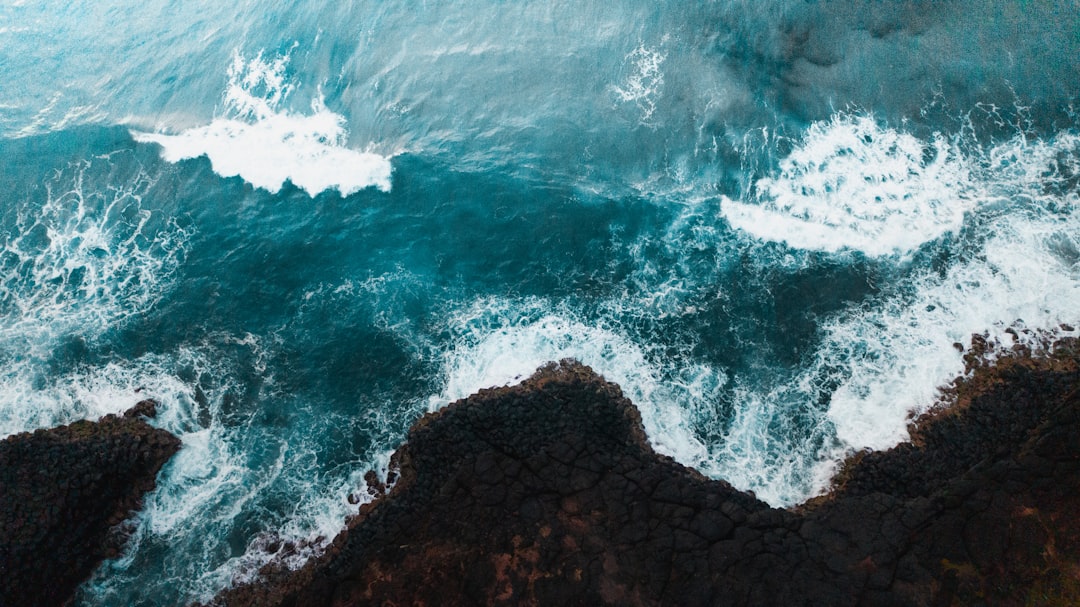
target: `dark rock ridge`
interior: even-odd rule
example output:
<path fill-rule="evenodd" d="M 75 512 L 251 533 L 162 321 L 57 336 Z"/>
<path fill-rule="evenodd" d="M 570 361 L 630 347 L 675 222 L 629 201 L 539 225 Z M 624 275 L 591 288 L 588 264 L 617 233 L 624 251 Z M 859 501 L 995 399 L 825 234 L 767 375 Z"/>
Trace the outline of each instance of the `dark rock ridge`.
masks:
<path fill-rule="evenodd" d="M 166 431 L 150 427 L 140 416 L 154 416 L 155 404 L 144 400 L 122 416 L 109 415 L 97 422 L 81 421 L 66 426 L 15 435 L 0 441 L 0 607 L 62 605 L 70 599 L 79 584 L 86 579 L 103 559 L 118 555 L 127 534 L 122 524 L 141 504 L 141 495 L 154 488 L 157 472 L 180 447 L 180 440 Z"/>
<path fill-rule="evenodd" d="M 1005 358 L 995 366 L 978 368 L 946 391 L 952 405 L 916 421 L 913 440 L 886 452 L 861 454 L 847 463 L 833 491 L 794 510 L 774 509 L 721 481 L 709 480 L 649 448 L 637 411 L 615 386 L 573 361 L 545 367 L 519 386 L 486 390 L 419 419 L 395 456 L 399 475 L 389 494 L 363 506 L 324 553 L 296 572 L 271 564 L 258 582 L 223 592 L 215 605 L 345 606 L 350 605 L 971 605 L 1080 604 L 1080 376 L 1077 344 L 1061 341 L 1052 356 Z"/>

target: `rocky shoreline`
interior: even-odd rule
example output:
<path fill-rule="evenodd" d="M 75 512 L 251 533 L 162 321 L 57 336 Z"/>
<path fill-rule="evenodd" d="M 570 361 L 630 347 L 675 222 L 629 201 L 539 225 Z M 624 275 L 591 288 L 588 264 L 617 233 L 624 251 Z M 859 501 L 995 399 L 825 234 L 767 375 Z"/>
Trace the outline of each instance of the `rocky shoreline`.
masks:
<path fill-rule="evenodd" d="M 789 510 L 773 508 L 721 481 L 711 480 L 651 450 L 634 404 L 589 368 L 570 360 L 548 365 L 518 386 L 484 390 L 417 421 L 393 459 L 390 491 L 370 477 L 376 500 L 362 506 L 322 554 L 294 572 L 278 562 L 265 566 L 256 582 L 225 590 L 212 601 L 213 606 L 490 605 L 1080 605 L 1080 449 L 1080 341 L 1068 338 L 1054 344 L 1049 354 L 1034 356 L 1022 349 L 988 359 L 972 349 L 968 374 L 944 390 L 942 406 L 912 422 L 912 440 L 887 451 L 859 453 L 846 462 L 830 493 Z M 140 419 L 154 407 L 145 402 L 127 414 L 8 438 L 0 443 L 0 605 L 61 605 L 102 559 L 115 555 L 123 540 L 122 524 L 180 441 Z"/>
<path fill-rule="evenodd" d="M 180 449 L 180 440 L 168 432 L 151 427 L 143 418 L 155 415 L 155 403 L 144 400 L 121 416 L 109 415 L 96 422 L 82 421 L 56 428 L 11 436 L 0 442 L 0 604 L 4 607 L 39 607 L 65 604 L 103 559 L 118 556 L 126 538 L 125 520 L 140 508 L 142 495 L 154 488 L 158 471 Z"/>
<path fill-rule="evenodd" d="M 1080 448 L 1080 350 L 1073 339 L 1057 343 L 1053 355 L 1035 358 L 1022 353 L 976 369 L 945 392 L 952 403 L 916 421 L 912 441 L 885 452 L 859 454 L 848 463 L 831 493 L 792 510 L 775 509 L 721 481 L 710 480 L 650 449 L 637 411 L 616 387 L 572 360 L 545 367 L 519 386 L 485 390 L 417 421 L 395 459 L 399 474 L 390 493 L 362 507 L 323 555 L 296 572 L 270 564 L 259 582 L 224 591 L 212 604 L 229 606 L 414 604 L 563 605 L 1080 605 Z"/>

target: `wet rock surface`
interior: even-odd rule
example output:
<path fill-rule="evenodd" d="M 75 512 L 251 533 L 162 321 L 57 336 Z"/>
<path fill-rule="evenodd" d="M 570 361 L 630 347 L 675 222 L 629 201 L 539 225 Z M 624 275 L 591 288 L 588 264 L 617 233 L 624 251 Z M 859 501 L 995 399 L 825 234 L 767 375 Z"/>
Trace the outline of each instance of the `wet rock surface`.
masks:
<path fill-rule="evenodd" d="M 101 560 L 118 555 L 126 535 L 123 522 L 140 506 L 142 494 L 153 489 L 158 471 L 180 447 L 180 440 L 165 431 L 150 427 L 142 417 L 154 415 L 154 402 L 145 400 L 122 416 L 107 416 L 97 422 L 81 421 L 62 427 L 14 435 L 0 442 L 0 605 L 5 607 L 62 605 L 70 599 L 79 584 L 88 577 Z"/>
<path fill-rule="evenodd" d="M 912 440 L 889 451 L 857 455 L 846 466 L 832 492 L 792 510 L 774 509 L 721 481 L 710 480 L 650 449 L 637 411 L 615 386 L 572 361 L 548 366 L 519 386 L 486 390 L 419 420 L 395 456 L 400 474 L 388 495 L 362 507 L 324 554 L 296 572 L 270 564 L 259 582 L 225 591 L 215 605 L 406 605 L 488 604 L 503 605 L 971 605 L 1080 604 L 1080 375 L 1076 342 L 1060 342 L 1055 355 L 1039 359 L 1022 356 L 979 369 L 946 391 L 952 406 L 917 420 Z"/>

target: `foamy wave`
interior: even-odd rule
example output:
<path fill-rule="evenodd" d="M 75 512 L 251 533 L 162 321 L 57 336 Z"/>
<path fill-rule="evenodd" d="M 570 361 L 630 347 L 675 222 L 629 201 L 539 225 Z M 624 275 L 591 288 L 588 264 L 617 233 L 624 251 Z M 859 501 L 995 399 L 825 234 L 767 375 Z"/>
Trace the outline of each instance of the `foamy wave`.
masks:
<path fill-rule="evenodd" d="M 353 420 L 343 415 L 303 419 L 303 423 L 284 432 L 281 425 L 265 422 L 266 406 L 289 411 L 309 412 L 311 405 L 300 397 L 279 392 L 266 364 L 278 338 L 247 335 L 214 334 L 198 347 L 181 347 L 168 354 L 153 354 L 38 381 L 0 382 L 0 421 L 5 421 L 4 412 L 24 411 L 26 399 L 40 408 L 37 425 L 49 426 L 122 411 L 145 397 L 160 403 L 154 424 L 180 437 L 184 446 L 160 472 L 156 490 L 146 495 L 131 538 L 121 558 L 105 562 L 82 589 L 97 604 L 130 604 L 133 591 L 157 593 L 165 602 L 180 604 L 209 600 L 223 588 L 251 578 L 271 560 L 297 568 L 322 550 L 357 507 L 349 498 L 372 499 L 363 490 L 365 473 L 372 469 L 385 474 L 391 450 L 373 453 L 343 470 L 326 471 L 318 438 L 329 429 L 345 427 Z M 183 558 L 161 559 L 162 552 L 182 554 Z M 253 372 L 258 375 L 257 386 L 250 383 Z"/>
<path fill-rule="evenodd" d="M 828 323 L 821 357 L 847 362 L 843 382 L 832 396 L 829 415 L 837 427 L 837 437 L 852 447 L 886 448 L 905 438 L 908 412 L 918 412 L 933 403 L 937 388 L 963 369 L 961 354 L 952 344 L 970 346 L 971 334 L 987 331 L 1007 344 L 1013 339 L 1004 330 L 1017 323 L 1027 327 L 1054 330 L 1064 323 L 1075 324 L 1080 317 L 1080 218 L 1077 191 L 1055 192 L 1055 183 L 1071 179 L 1080 163 L 1080 138 L 1064 133 L 1051 142 L 1028 142 L 1021 137 L 996 147 L 987 156 L 988 174 L 995 183 L 985 183 L 986 190 L 1015 206 L 990 217 L 978 230 L 991 236 L 981 244 L 980 251 L 942 273 L 927 273 L 914 278 L 908 295 L 900 295 L 872 308 Z"/>
<path fill-rule="evenodd" d="M 190 549 L 191 535 L 218 521 L 230 519 L 220 513 L 220 500 L 237 497 L 232 488 L 243 483 L 245 469 L 221 422 L 221 403 L 225 392 L 237 389 L 229 378 L 232 374 L 225 357 L 198 349 L 182 348 L 172 355 L 146 355 L 135 360 L 111 363 L 53 378 L 47 383 L 30 386 L 9 376 L 0 390 L 0 418 L 10 422 L 12 412 L 24 412 L 33 404 L 35 426 L 51 426 L 123 411 L 142 399 L 151 398 L 158 402 L 158 413 L 153 423 L 179 436 L 184 446 L 161 471 L 157 489 L 145 496 L 144 506 L 135 519 L 136 525 L 124 555 L 118 560 L 107 562 L 87 585 L 87 590 L 107 595 L 115 585 L 123 586 L 125 569 L 141 557 L 143 549 L 152 546 L 164 536 Z M 221 384 L 200 386 L 198 380 L 182 379 L 189 376 L 213 378 Z M 213 549 L 215 540 L 201 541 L 209 551 Z M 32 369 L 22 369 L 24 377 L 32 375 Z M 30 420 L 22 419 L 23 429 Z"/>
<path fill-rule="evenodd" d="M 731 225 L 763 240 L 782 241 L 795 248 L 833 252 L 851 248 L 873 256 L 905 253 L 960 227 L 966 212 L 974 206 L 976 195 L 969 175 L 968 160 L 940 134 L 929 142 L 878 124 L 870 116 L 839 114 L 828 121 L 813 124 L 797 147 L 781 162 L 777 176 L 759 179 L 752 201 L 723 200 L 721 212 Z"/>
<path fill-rule="evenodd" d="M 172 392 L 175 387 L 170 378 L 151 374 L 141 374 L 121 365 L 109 364 L 103 367 L 56 377 L 49 377 L 30 360 L 5 364 L 0 375 L 0 437 L 20 432 L 63 425 L 84 419 L 98 419 L 105 415 L 121 413 L 143 399 Z"/>
<path fill-rule="evenodd" d="M 989 147 L 959 136 L 948 146 L 946 163 L 955 163 L 960 203 L 970 210 L 959 226 L 943 266 L 913 268 L 895 282 L 883 286 L 882 294 L 854 304 L 847 310 L 821 320 L 819 341 L 798 370 L 771 368 L 733 376 L 724 398 L 735 404 L 732 419 L 720 438 L 708 438 L 709 459 L 697 467 L 778 506 L 795 504 L 827 488 L 839 462 L 855 449 L 886 449 L 906 439 L 909 419 L 937 402 L 939 388 L 964 371 L 962 348 L 970 347 L 972 334 L 988 332 L 989 340 L 1008 345 L 1015 339 L 1012 327 L 1069 334 L 1061 325 L 1077 326 L 1080 317 L 1080 205 L 1076 178 L 1080 173 L 1080 135 L 1064 131 L 1053 138 L 1037 139 L 1023 134 Z M 722 247 L 711 234 L 694 234 L 673 244 L 689 252 L 696 243 Z M 805 263 L 805 257 L 795 254 L 789 262 L 768 258 L 768 266 Z M 866 174 L 879 171 L 872 158 L 862 158 L 870 164 L 859 169 Z M 692 290 L 673 293 L 676 310 Z M 896 159 L 888 154 L 882 158 L 888 168 Z M 683 401 L 684 415 L 697 416 Z"/>
<path fill-rule="evenodd" d="M 717 443 L 712 441 L 721 431 L 716 409 L 729 380 L 723 371 L 677 355 L 654 362 L 643 345 L 605 325 L 616 325 L 629 310 L 620 302 L 613 302 L 602 311 L 603 320 L 588 324 L 567 308 L 536 299 L 514 300 L 483 299 L 453 318 L 449 328 L 454 337 L 452 348 L 444 353 L 443 370 L 446 382 L 443 392 L 429 399 L 429 409 L 435 409 L 487 387 L 509 385 L 525 379 L 544 363 L 569 357 L 589 365 L 609 381 L 616 382 L 641 413 L 648 439 L 656 450 L 715 478 L 722 478 L 743 489 L 756 491 L 759 498 L 779 506 L 799 502 L 821 486 L 810 477 L 818 464 L 815 446 L 825 443 L 833 435 L 826 420 L 807 430 L 804 417 L 795 417 L 801 404 L 776 394 L 761 394 L 735 385 L 734 398 L 738 412 L 730 430 Z"/>
<path fill-rule="evenodd" d="M 136 141 L 157 143 L 162 146 L 162 157 L 171 163 L 207 155 L 215 172 L 224 177 L 238 176 L 254 186 L 276 194 L 288 180 L 312 196 L 334 188 L 346 196 L 372 186 L 387 192 L 391 187 L 391 164 L 389 158 L 374 153 L 357 151 L 347 147 L 348 136 L 344 117 L 329 110 L 320 97 L 313 100 L 310 114 L 297 114 L 281 107 L 293 88 L 286 76 L 287 56 L 268 61 L 260 54 L 248 61 L 237 53 L 228 73 L 229 82 L 224 97 L 225 113 L 208 125 L 192 128 L 175 135 L 133 132 Z"/>
<path fill-rule="evenodd" d="M 618 384 L 626 396 L 639 408 L 650 441 L 657 450 L 689 465 L 701 465 L 708 459 L 705 447 L 693 434 L 687 414 L 696 407 L 688 402 L 696 398 L 690 382 L 665 381 L 661 369 L 649 361 L 643 350 L 629 339 L 612 330 L 586 324 L 569 311 L 557 309 L 540 300 L 503 301 L 499 300 L 481 300 L 452 319 L 450 329 L 456 335 L 451 349 L 446 352 L 443 363 L 445 387 L 441 394 L 431 397 L 428 407 L 433 410 L 484 388 L 507 385 L 523 380 L 548 361 L 574 358 L 591 367 L 606 379 Z M 721 376 L 713 383 L 724 383 Z"/>
<path fill-rule="evenodd" d="M 738 404 L 733 419 L 721 442 L 710 444 L 712 459 L 703 471 L 711 476 L 724 479 L 739 489 L 753 491 L 758 498 L 776 507 L 783 507 L 799 503 L 828 486 L 832 476 L 832 462 L 840 458 L 844 452 L 835 443 L 835 431 L 828 419 L 815 409 L 812 394 L 798 379 L 794 385 L 781 385 L 765 392 L 744 386 L 736 386 L 732 400 Z"/>
<path fill-rule="evenodd" d="M 18 351 L 21 357 L 51 346 L 55 337 L 74 333 L 91 340 L 123 319 L 147 312 L 158 302 L 171 275 L 182 260 L 189 234 L 170 219 L 143 207 L 143 198 L 155 182 L 142 171 L 121 186 L 94 187 L 89 185 L 99 179 L 97 163 L 109 165 L 109 158 L 101 158 L 75 165 L 46 183 L 47 200 L 39 207 L 28 201 L 11 214 L 14 220 L 0 253 L 0 351 Z"/>
<path fill-rule="evenodd" d="M 1080 215 L 1073 213 L 1067 226 L 997 224 L 1003 234 L 989 241 L 985 260 L 954 268 L 943 278 L 929 276 L 920 281 L 915 299 L 906 303 L 889 302 L 885 308 L 828 327 L 829 340 L 822 354 L 850 359 L 849 376 L 833 394 L 828 414 L 836 425 L 838 438 L 854 448 L 886 448 L 906 438 L 906 422 L 909 412 L 918 413 L 934 402 L 936 390 L 963 369 L 961 353 L 953 347 L 954 342 L 970 348 L 972 334 L 987 332 L 1002 343 L 1013 343 L 1013 336 L 1005 331 L 1013 326 L 1055 330 L 1063 324 L 1075 324 L 1080 317 L 1080 270 L 1075 259 L 1065 261 L 1055 248 L 1064 244 L 1071 258 L 1077 251 Z"/>
<path fill-rule="evenodd" d="M 725 469 L 736 486 L 753 487 L 771 503 L 792 504 L 826 488 L 841 458 L 856 449 L 886 449 L 906 439 L 910 418 L 936 403 L 939 388 L 964 371 L 962 348 L 971 348 L 971 334 L 987 334 L 990 340 L 1008 345 L 1024 333 L 1009 328 L 1036 329 L 1060 335 L 1076 334 L 1061 327 L 1075 326 L 1080 318 L 1080 203 L 1074 181 L 1080 167 L 1080 137 L 1065 132 L 1050 141 L 1029 141 L 1022 136 L 996 146 L 980 157 L 980 190 L 997 204 L 975 219 L 981 224 L 971 237 L 981 240 L 946 271 L 923 271 L 900 283 L 891 295 L 867 302 L 822 324 L 822 341 L 804 370 L 766 394 L 746 390 L 739 399 L 745 402 L 721 450 L 719 468 Z M 773 447 L 780 442 L 772 420 L 803 411 L 797 449 L 785 451 Z"/>

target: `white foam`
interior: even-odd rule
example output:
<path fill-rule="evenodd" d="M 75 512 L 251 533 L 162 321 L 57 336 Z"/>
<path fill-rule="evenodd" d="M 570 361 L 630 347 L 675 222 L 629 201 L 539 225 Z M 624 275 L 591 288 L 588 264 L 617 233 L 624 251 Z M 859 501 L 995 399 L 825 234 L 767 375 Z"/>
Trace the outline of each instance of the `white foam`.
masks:
<path fill-rule="evenodd" d="M 781 161 L 777 175 L 757 180 L 754 194 L 745 202 L 724 198 L 721 213 L 731 225 L 761 239 L 784 242 L 795 248 L 833 252 L 851 248 L 873 256 L 906 253 L 961 226 L 966 212 L 976 204 L 967 162 L 957 147 L 938 134 L 930 142 L 879 124 L 870 116 L 841 113 L 826 121 L 813 123 L 795 149 Z"/>
<path fill-rule="evenodd" d="M 113 363 L 68 374 L 47 385 L 35 386 L 34 405 L 50 418 L 45 425 L 57 425 L 80 419 L 93 419 L 105 413 L 119 413 L 140 400 L 151 397 L 159 404 L 154 424 L 181 438 L 182 448 L 160 472 L 156 490 L 145 495 L 143 507 L 135 518 L 136 526 L 122 558 L 101 569 L 88 585 L 103 596 L 124 584 L 125 570 L 139 557 L 142 547 L 164 538 L 192 551 L 193 532 L 212 528 L 234 516 L 243 503 L 264 486 L 251 481 L 251 471 L 246 469 L 235 439 L 221 423 L 221 404 L 224 393 L 235 389 L 226 356 L 198 349 L 180 348 L 171 355 L 148 354 L 136 360 Z M 220 537 L 196 538 L 210 563 L 212 553 L 220 548 Z M 1 392 L 0 411 L 9 410 L 28 394 L 13 394 L 5 390 Z M 185 578 L 185 585 L 197 586 L 202 583 L 203 572 L 188 571 L 180 574 L 174 570 L 173 574 Z M 210 378 L 221 383 L 199 387 L 193 381 L 180 379 L 181 369 L 187 375 Z"/>
<path fill-rule="evenodd" d="M 90 341 L 124 319 L 144 313 L 158 302 L 184 254 L 189 233 L 170 220 L 142 206 L 142 200 L 155 181 L 143 172 L 120 184 L 96 189 L 87 184 L 98 179 L 98 162 L 107 168 L 111 160 L 107 157 L 72 165 L 46 184 L 47 200 L 40 206 L 30 200 L 20 205 L 9 235 L 0 242 L 0 351 L 16 352 L 23 357 L 47 352 L 59 336 L 74 334 Z"/>
<path fill-rule="evenodd" d="M 18 361 L 9 361 L 0 372 L 0 437 L 20 432 L 66 424 L 82 419 L 97 419 L 105 415 L 123 412 L 147 396 L 145 391 L 136 392 L 136 388 L 142 389 L 149 383 L 140 378 L 128 376 L 116 365 L 107 365 L 102 368 L 62 376 L 47 381 L 31 359 Z"/>
<path fill-rule="evenodd" d="M 1047 189 L 1056 180 L 1054 163 L 1059 159 L 1076 167 L 1080 152 L 1080 138 L 1064 133 L 1052 141 L 1030 143 L 1019 137 L 996 147 L 987 154 L 981 186 L 987 196 L 1013 204 L 981 225 L 979 231 L 988 235 L 977 253 L 940 275 L 930 272 L 913 277 L 910 295 L 891 298 L 881 304 L 834 320 L 825 326 L 826 339 L 819 356 L 845 362 L 851 373 L 833 394 L 828 415 L 836 425 L 838 438 L 850 447 L 886 448 L 905 438 L 908 412 L 919 412 L 934 403 L 936 390 L 963 369 L 961 355 L 952 344 L 970 345 L 970 334 L 988 332 L 1009 344 L 1005 329 L 1018 322 L 1027 327 L 1055 330 L 1063 323 L 1075 324 L 1080 317 L 1080 257 L 1077 253 L 1080 218 L 1076 191 L 1056 195 Z"/>
<path fill-rule="evenodd" d="M 776 507 L 781 507 L 799 503 L 826 486 L 832 475 L 825 470 L 823 477 L 821 461 L 833 461 L 841 456 L 831 442 L 834 431 L 825 419 L 808 411 L 812 394 L 800 390 L 801 386 L 780 386 L 764 391 L 739 386 L 734 390 L 733 401 L 737 404 L 731 424 L 721 441 L 710 445 L 712 459 L 702 471 L 711 476 L 724 479 L 739 489 L 754 492 L 758 498 Z"/>
<path fill-rule="evenodd" d="M 433 410 L 474 393 L 480 389 L 519 382 L 550 361 L 573 358 L 591 367 L 606 379 L 619 385 L 625 394 L 640 410 L 647 433 L 654 448 L 689 465 L 701 465 L 708 459 L 705 447 L 693 434 L 688 413 L 696 407 L 686 401 L 695 399 L 693 380 L 665 379 L 660 368 L 648 359 L 641 348 L 615 330 L 587 324 L 577 319 L 571 311 L 557 308 L 539 299 L 513 300 L 482 299 L 451 319 L 449 329 L 454 334 L 453 346 L 444 353 L 443 372 L 446 382 L 443 392 L 430 398 L 429 408 Z M 723 383 L 723 378 L 714 378 L 714 383 Z"/>
<path fill-rule="evenodd" d="M 284 512 L 274 535 L 277 540 L 296 543 L 301 548 L 282 562 L 298 567 L 337 534 L 345 517 L 357 508 L 346 498 L 363 485 L 364 463 L 358 463 L 350 474 L 335 477 L 318 468 L 317 442 L 307 437 L 293 441 L 261 425 L 258 416 L 237 416 L 228 403 L 244 392 L 243 380 L 237 379 L 237 355 L 265 373 L 266 341 L 250 334 L 239 337 L 215 334 L 200 348 L 182 347 L 167 355 L 147 355 L 137 359 L 71 373 L 42 386 L 0 385 L 0 412 L 17 410 L 30 395 L 43 427 L 123 411 L 139 400 L 151 397 L 159 403 L 155 424 L 179 436 L 184 446 L 160 472 L 156 491 L 146 494 L 132 538 L 120 560 L 106 564 L 87 585 L 97 600 L 112 604 L 126 597 L 132 583 L 159 585 L 162 591 L 187 601 L 206 600 L 235 581 L 249 578 L 275 556 L 264 536 L 253 539 L 241 554 L 228 558 L 228 536 L 235 531 L 237 517 L 249 516 L 269 496 L 285 494 L 294 500 L 292 512 Z M 186 557 L 168 563 L 142 554 L 143 550 L 159 550 L 163 544 L 184 552 Z M 262 391 L 258 399 L 288 407 L 282 394 Z M 375 458 L 370 464 L 385 467 L 388 453 Z M 274 386 L 272 375 L 260 378 L 263 389 Z"/>
<path fill-rule="evenodd" d="M 902 276 L 879 294 L 819 322 L 820 339 L 799 369 L 763 368 L 731 377 L 729 398 L 735 414 L 722 438 L 708 440 L 709 460 L 698 466 L 704 473 L 725 479 L 776 506 L 794 505 L 827 488 L 841 460 L 856 449 L 886 449 L 907 438 L 909 420 L 938 401 L 938 389 L 964 371 L 963 355 L 953 344 L 970 347 L 972 333 L 989 333 L 989 339 L 1011 344 L 1010 325 L 1067 334 L 1060 325 L 1080 325 L 1080 207 L 1075 176 L 1080 174 L 1080 135 L 1067 131 L 1043 140 L 1023 134 L 989 147 L 966 135 L 954 138 L 944 153 L 951 168 L 936 169 L 953 177 L 958 204 L 969 210 L 954 230 L 956 235 L 946 267 L 897 269 Z M 858 174 L 892 171 L 896 155 L 863 155 Z M 771 180 L 792 179 L 792 184 L 767 184 L 774 191 L 794 191 L 804 180 L 803 172 L 782 171 Z M 675 246 L 688 247 L 699 241 L 723 248 L 710 234 L 673 240 Z M 679 289 L 665 308 L 678 309 L 693 290 Z M 807 260 L 796 252 L 782 263 L 796 268 Z M 914 192 L 925 186 L 921 176 L 912 174 Z M 786 224 L 771 225 L 780 241 Z M 782 262 L 771 257 L 764 262 L 770 268 Z M 812 164 L 793 152 L 803 167 Z M 814 244 L 814 250 L 839 250 Z M 853 117 L 834 118 L 842 125 Z M 882 254 L 901 249 L 881 247 Z M 864 239 L 860 246 L 874 250 Z M 867 122 L 861 128 L 878 128 Z"/>
<path fill-rule="evenodd" d="M 657 107 L 657 99 L 663 92 L 664 76 L 662 67 L 666 57 L 658 49 L 640 45 L 623 59 L 628 72 L 622 84 L 612 88 L 619 102 L 636 104 L 640 111 L 640 124 L 649 125 Z"/>
<path fill-rule="evenodd" d="M 322 552 L 332 539 L 340 533 L 346 518 L 356 513 L 360 504 L 369 502 L 374 499 L 372 494 L 361 489 L 367 486 L 364 476 L 372 469 L 385 481 L 392 450 L 385 450 L 365 465 L 360 463 L 346 476 L 333 481 L 310 482 L 310 477 L 319 474 L 313 469 L 308 476 L 296 479 L 296 472 L 291 472 L 293 494 L 300 496 L 292 513 L 270 532 L 258 535 L 249 542 L 243 554 L 229 559 L 203 576 L 189 596 L 201 601 L 210 601 L 220 589 L 255 581 L 263 567 L 271 561 L 295 570 L 300 568 Z M 264 490 L 282 475 L 284 462 L 281 457 L 271 476 L 251 487 L 241 479 L 238 486 L 251 491 L 250 496 Z M 290 551 L 281 550 L 285 543 L 291 543 Z"/>
<path fill-rule="evenodd" d="M 1061 324 L 1076 325 L 1080 317 L 1080 208 L 1076 187 L 1068 182 L 1080 167 L 1080 137 L 1066 132 L 1048 141 L 1029 141 L 1024 135 L 968 157 L 984 211 L 974 219 L 980 223 L 971 236 L 976 247 L 958 258 L 946 271 L 918 271 L 887 294 L 837 315 L 822 324 L 822 340 L 805 369 L 768 391 L 743 390 L 739 396 L 740 407 L 714 467 L 737 486 L 753 489 L 770 504 L 795 504 L 826 488 L 841 458 L 857 449 L 886 449 L 908 438 L 908 421 L 938 401 L 938 389 L 964 371 L 963 355 L 954 344 L 969 348 L 973 332 L 1008 345 L 1014 339 L 1006 330 L 1013 326 L 1069 334 Z M 799 423 L 800 438 L 790 440 L 784 437 L 782 418 L 802 410 L 805 414 Z"/>
<path fill-rule="evenodd" d="M 375 153 L 355 150 L 347 147 L 348 137 L 344 117 L 329 110 L 320 96 L 315 98 L 308 114 L 296 113 L 282 107 L 293 87 L 285 76 L 288 58 L 284 56 L 271 60 L 264 59 L 261 53 L 248 62 L 237 52 L 228 73 L 229 82 L 224 97 L 225 113 L 207 125 L 189 129 L 177 134 L 131 132 L 136 141 L 157 143 L 162 146 L 162 157 L 169 162 L 207 156 L 217 174 L 226 177 L 238 176 L 253 186 L 278 193 L 287 179 L 312 196 L 334 188 L 345 196 L 373 186 L 385 192 L 391 189 L 391 164 L 389 158 Z"/>

